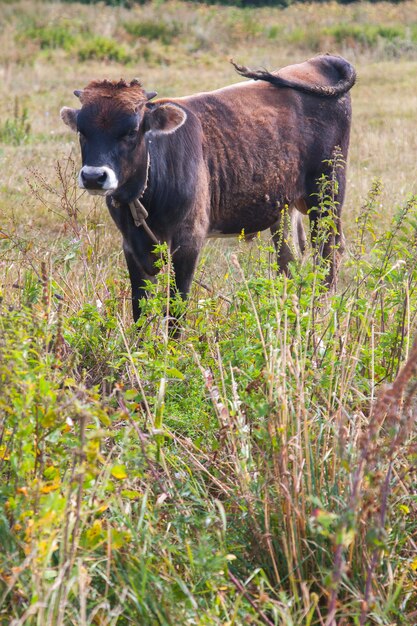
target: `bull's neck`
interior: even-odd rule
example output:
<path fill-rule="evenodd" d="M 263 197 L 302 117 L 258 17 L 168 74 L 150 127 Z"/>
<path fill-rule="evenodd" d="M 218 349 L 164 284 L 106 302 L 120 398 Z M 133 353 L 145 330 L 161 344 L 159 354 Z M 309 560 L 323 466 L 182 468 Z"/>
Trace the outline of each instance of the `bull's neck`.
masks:
<path fill-rule="evenodd" d="M 118 204 L 128 204 L 143 197 L 148 186 L 150 169 L 150 157 L 149 150 L 145 142 L 143 142 L 140 147 L 141 155 L 139 159 L 139 165 L 137 169 L 124 185 L 113 194 L 113 200 Z"/>

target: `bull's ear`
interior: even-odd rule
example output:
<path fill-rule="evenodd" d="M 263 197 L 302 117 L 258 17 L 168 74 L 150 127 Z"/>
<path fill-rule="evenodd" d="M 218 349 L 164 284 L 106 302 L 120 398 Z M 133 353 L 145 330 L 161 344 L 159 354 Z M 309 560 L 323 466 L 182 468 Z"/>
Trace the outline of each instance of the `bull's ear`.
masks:
<path fill-rule="evenodd" d="M 68 107 L 63 107 L 60 112 L 60 116 L 64 123 L 72 129 L 72 130 L 77 131 L 77 118 L 79 110 Z"/>
<path fill-rule="evenodd" d="M 146 117 L 147 119 L 147 129 L 159 134 L 168 134 L 174 132 L 184 124 L 187 118 L 187 114 L 183 108 L 171 103 L 166 103 L 155 107 L 147 111 Z"/>

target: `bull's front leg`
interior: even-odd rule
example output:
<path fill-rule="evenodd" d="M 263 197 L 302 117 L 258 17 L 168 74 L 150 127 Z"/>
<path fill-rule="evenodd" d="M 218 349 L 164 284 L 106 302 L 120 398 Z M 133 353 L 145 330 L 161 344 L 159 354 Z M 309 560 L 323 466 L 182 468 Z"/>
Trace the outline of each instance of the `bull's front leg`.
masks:
<path fill-rule="evenodd" d="M 141 314 L 141 309 L 140 302 L 142 298 L 147 297 L 146 285 L 148 281 L 154 282 L 156 274 L 158 270 L 154 267 L 153 260 L 150 253 L 146 263 L 141 264 L 132 252 L 126 242 L 123 243 L 123 248 L 128 269 L 131 285 L 132 309 L 134 322 L 137 322 Z M 149 270 L 151 268 L 152 274 L 145 271 L 144 267 Z"/>
<path fill-rule="evenodd" d="M 175 276 L 175 285 L 176 291 L 184 302 L 187 299 L 191 286 L 199 255 L 204 242 L 203 238 L 198 238 L 191 240 L 183 241 L 185 240 L 173 239 L 172 248 L 172 259 Z M 173 302 L 171 302 L 170 309 L 170 326 L 172 334 L 175 336 L 179 335 L 180 329 L 178 322 L 178 312 Z"/>

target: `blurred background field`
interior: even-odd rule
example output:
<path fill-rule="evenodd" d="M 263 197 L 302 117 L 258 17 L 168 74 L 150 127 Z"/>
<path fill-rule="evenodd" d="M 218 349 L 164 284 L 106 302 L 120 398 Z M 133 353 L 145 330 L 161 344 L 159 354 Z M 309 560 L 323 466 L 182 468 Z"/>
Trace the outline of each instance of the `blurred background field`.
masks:
<path fill-rule="evenodd" d="M 417 0 L 394 3 L 298 3 L 287 6 L 246 7 L 178 2 L 118 3 L 0 2 L 0 545 L 0 624 L 165 624 L 396 625 L 417 623 L 416 562 L 417 537 L 415 404 L 414 400 L 417 255 Z M 94 78 L 139 78 L 147 90 L 157 90 L 159 96 L 179 96 L 240 81 L 228 60 L 273 70 L 326 51 L 343 55 L 357 67 L 358 81 L 352 91 L 353 117 L 346 200 L 343 215 L 347 244 L 337 291 L 327 296 L 321 286 L 323 271 L 310 252 L 289 281 L 278 276 L 267 234 L 248 244 L 241 241 L 210 241 L 204 250 L 191 294 L 181 342 L 168 338 L 162 320 L 171 276 L 163 271 L 138 330 L 132 327 L 128 279 L 119 235 L 102 201 L 85 195 L 76 186 L 80 148 L 59 117 L 59 108 L 78 104 L 72 93 Z M 402 370 L 388 397 L 382 394 Z"/>

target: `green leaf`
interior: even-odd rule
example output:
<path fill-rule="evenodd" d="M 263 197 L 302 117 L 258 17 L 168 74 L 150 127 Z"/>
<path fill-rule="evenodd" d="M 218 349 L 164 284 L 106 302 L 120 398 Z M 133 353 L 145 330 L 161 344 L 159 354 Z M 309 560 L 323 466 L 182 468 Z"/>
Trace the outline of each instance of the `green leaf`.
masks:
<path fill-rule="evenodd" d="M 184 374 L 174 367 L 172 367 L 167 369 L 166 374 L 167 377 L 172 378 L 183 380 L 185 379 L 185 378 Z"/>
<path fill-rule="evenodd" d="M 119 480 L 123 480 L 127 478 L 126 466 L 122 465 L 114 465 L 111 470 L 111 475 L 115 478 Z"/>

